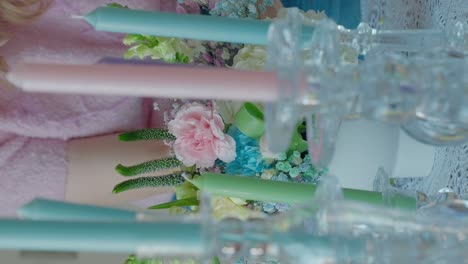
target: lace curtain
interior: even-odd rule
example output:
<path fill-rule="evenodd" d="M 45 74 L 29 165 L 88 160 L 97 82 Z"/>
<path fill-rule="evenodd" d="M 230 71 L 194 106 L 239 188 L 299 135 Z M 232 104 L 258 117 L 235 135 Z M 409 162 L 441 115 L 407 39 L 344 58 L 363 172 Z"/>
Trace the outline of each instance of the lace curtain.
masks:
<path fill-rule="evenodd" d="M 454 25 L 458 21 L 468 24 L 468 0 L 361 0 L 362 20 L 377 28 L 384 29 L 443 29 Z M 468 142 L 458 146 L 437 148 L 433 166 L 431 174 L 424 178 L 418 178 L 408 179 L 401 181 L 401 188 L 421 191 L 429 194 L 433 194 L 444 187 L 448 187 L 454 189 L 463 199 L 468 199 Z"/>

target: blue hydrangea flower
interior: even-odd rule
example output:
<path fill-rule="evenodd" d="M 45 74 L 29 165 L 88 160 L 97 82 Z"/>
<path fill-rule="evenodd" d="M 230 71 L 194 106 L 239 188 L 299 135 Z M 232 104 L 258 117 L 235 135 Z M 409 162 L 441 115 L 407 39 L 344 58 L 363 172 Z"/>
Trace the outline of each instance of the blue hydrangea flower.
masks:
<path fill-rule="evenodd" d="M 284 212 L 290 209 L 291 207 L 291 205 L 286 203 L 277 203 L 276 202 L 275 207 L 278 212 Z"/>
<path fill-rule="evenodd" d="M 300 169 L 298 167 L 294 167 L 290 169 L 289 173 L 292 178 L 294 178 L 298 176 L 299 176 L 300 172 Z"/>
<path fill-rule="evenodd" d="M 284 174 L 286 173 L 280 172 L 279 174 L 272 177 L 271 180 L 278 181 L 289 181 L 289 179 L 288 175 Z"/>
<path fill-rule="evenodd" d="M 311 162 L 309 154 L 303 155 L 296 151 L 288 155 L 284 154 L 282 155 L 272 163 L 272 169 L 268 170 L 268 175 L 262 175 L 262 178 L 269 178 L 274 181 L 280 181 L 302 183 L 317 183 L 320 176 L 326 173 L 326 169 L 317 169 Z M 274 214 L 283 212 L 289 210 L 290 205 L 285 203 L 256 202 L 256 208 L 268 214 Z"/>
<path fill-rule="evenodd" d="M 301 157 L 301 155 L 298 151 L 294 151 L 292 155 L 291 154 L 289 158 L 288 159 L 288 160 L 291 164 L 296 166 L 300 165 L 303 161 Z"/>
<path fill-rule="evenodd" d="M 307 163 L 302 163 L 304 164 L 300 164 L 299 167 L 300 172 L 304 172 L 309 171 L 309 170 L 311 167 L 311 165 Z"/>
<path fill-rule="evenodd" d="M 233 126 L 229 129 L 228 134 L 231 135 L 236 142 L 236 153 L 237 155 L 235 160 L 225 165 L 225 172 L 229 174 L 235 175 L 252 176 L 260 175 L 263 171 L 265 167 L 261 154 L 258 142 L 254 139 L 247 136 L 238 130 L 236 127 Z"/>
<path fill-rule="evenodd" d="M 260 204 L 263 212 L 269 214 L 275 214 L 275 213 L 288 211 L 291 207 L 292 206 L 286 203 L 267 202 L 261 202 Z"/>
<path fill-rule="evenodd" d="M 260 4 L 257 3 L 257 0 L 221 0 L 216 3 L 214 8 L 210 12 L 211 15 L 218 16 L 223 16 L 240 18 L 244 18 L 259 19 L 259 12 L 266 12 L 266 7 L 275 5 L 272 0 L 267 0 Z"/>
<path fill-rule="evenodd" d="M 287 157 L 286 153 L 280 153 L 278 156 L 277 160 L 282 161 L 286 160 L 287 158 Z"/>
<path fill-rule="evenodd" d="M 266 213 L 271 214 L 276 212 L 277 211 L 275 203 L 271 203 L 267 202 L 263 204 L 263 211 Z"/>

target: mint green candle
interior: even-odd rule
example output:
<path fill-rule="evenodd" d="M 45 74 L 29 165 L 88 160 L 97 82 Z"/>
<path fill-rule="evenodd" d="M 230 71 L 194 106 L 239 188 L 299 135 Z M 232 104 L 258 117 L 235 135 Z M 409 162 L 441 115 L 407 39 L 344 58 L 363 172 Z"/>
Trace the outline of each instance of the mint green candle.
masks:
<path fill-rule="evenodd" d="M 83 17 L 87 22 L 93 26 L 96 30 L 109 32 L 138 34 L 201 40 L 264 45 L 268 44 L 268 34 L 270 22 L 264 20 L 244 19 L 202 15 L 184 14 L 169 13 L 139 10 L 133 10 L 125 8 L 101 7 Z M 307 27 L 308 30 L 303 30 L 303 38 L 309 39 L 313 31 L 311 27 Z"/>
<path fill-rule="evenodd" d="M 77 222 L 55 221 L 40 221 L 4 219 L 0 221 L 0 249 L 7 250 L 61 251 L 72 252 L 100 252 L 133 253 L 146 250 L 164 255 L 182 253 L 189 255 L 198 255 L 203 252 L 204 247 L 201 225 L 196 223 L 164 222 L 155 223 L 133 222 Z"/>
<path fill-rule="evenodd" d="M 242 177 L 223 174 L 205 173 L 203 175 L 192 180 L 193 184 L 202 191 L 206 191 L 212 194 L 216 195 L 239 198 L 247 200 L 254 200 L 276 202 L 281 202 L 295 204 L 305 204 L 312 201 L 316 190 L 316 186 L 312 184 L 304 184 L 288 182 L 265 180 L 252 177 Z M 346 199 L 369 203 L 376 205 L 384 205 L 384 201 L 381 193 L 369 191 L 350 189 L 343 189 L 344 198 Z M 406 209 L 416 209 L 416 202 L 415 198 L 399 196 L 394 198 L 394 206 Z"/>
<path fill-rule="evenodd" d="M 137 212 L 133 211 L 99 206 L 87 205 L 42 199 L 36 199 L 25 205 L 18 210 L 18 214 L 22 219 L 39 220 L 73 221 L 137 221 Z"/>
<path fill-rule="evenodd" d="M 336 245 L 329 237 L 316 237 L 309 234 L 294 232 L 274 232 L 271 237 L 262 234 L 250 233 L 237 237 L 225 236 L 221 233 L 211 233 L 212 236 L 208 237 L 204 234 L 200 223 L 172 223 L 164 222 L 152 223 L 122 222 L 118 223 L 90 222 L 37 221 L 26 220 L 0 219 L 0 250 L 20 250 L 66 252 L 81 252 L 140 253 L 150 253 L 156 256 L 201 256 L 211 249 L 206 244 L 204 238 L 216 241 L 232 241 L 244 243 L 248 243 L 248 241 L 263 242 L 273 241 L 282 246 L 299 243 L 310 248 L 321 248 L 321 250 L 331 250 Z M 351 242 L 346 239 L 339 239 L 341 243 L 356 252 L 361 252 L 364 244 L 354 237 Z"/>

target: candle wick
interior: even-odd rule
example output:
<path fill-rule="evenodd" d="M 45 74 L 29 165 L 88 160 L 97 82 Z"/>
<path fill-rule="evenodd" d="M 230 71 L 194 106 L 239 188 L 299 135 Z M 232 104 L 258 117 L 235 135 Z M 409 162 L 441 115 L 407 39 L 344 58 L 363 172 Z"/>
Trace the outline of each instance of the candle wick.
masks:
<path fill-rule="evenodd" d="M 74 19 L 84 19 L 84 17 L 79 15 L 71 15 L 71 18 Z"/>

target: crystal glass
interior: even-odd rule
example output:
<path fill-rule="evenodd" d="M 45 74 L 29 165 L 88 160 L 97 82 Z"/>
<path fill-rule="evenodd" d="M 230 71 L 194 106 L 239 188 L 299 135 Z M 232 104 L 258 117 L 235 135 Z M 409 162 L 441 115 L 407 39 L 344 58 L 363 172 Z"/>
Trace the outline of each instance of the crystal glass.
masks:
<path fill-rule="evenodd" d="M 309 149 L 315 163 L 321 166 L 327 166 L 333 155 L 337 133 L 342 119 L 356 111 L 363 117 L 402 125 L 407 134 L 423 143 L 437 146 L 458 144 L 467 140 L 468 106 L 468 91 L 465 73 L 467 63 L 465 59 L 466 26 L 460 23 L 452 30 L 377 30 L 362 22 L 355 30 L 347 29 L 328 19 L 314 20 L 306 17 L 294 9 L 288 9 L 282 19 L 272 22 L 269 33 L 268 58 L 269 68 L 277 72 L 279 83 L 278 89 L 279 99 L 276 103 L 267 103 L 265 110 L 267 141 L 273 152 L 283 152 L 288 149 L 291 136 L 299 120 L 304 116 L 307 121 Z M 346 65 L 343 61 L 343 50 L 353 50 L 354 55 L 365 54 L 374 49 L 383 47 L 387 50 L 412 52 L 423 51 L 422 55 L 412 56 L 400 53 L 386 53 L 366 58 L 360 65 Z"/>
<path fill-rule="evenodd" d="M 454 50 L 438 49 L 422 55 L 414 59 L 420 69 L 420 78 L 425 81 L 421 85 L 423 86 L 424 92 L 421 103 L 417 105 L 415 118 L 402 126 L 408 134 L 422 142 L 433 145 L 452 145 L 462 143 L 468 139 L 468 131 L 466 127 L 467 120 L 464 119 L 466 108 L 468 88 L 465 75 L 466 69 L 466 62 L 465 55 Z"/>
<path fill-rule="evenodd" d="M 382 121 L 394 123 L 400 123 L 406 121 L 415 115 L 416 107 L 420 102 L 424 91 L 421 88 L 419 70 L 415 67 L 414 63 L 410 61 L 403 55 L 395 53 L 382 55 L 366 61 L 361 67 L 361 85 L 360 94 L 362 105 L 361 110 L 366 117 Z"/>
<path fill-rule="evenodd" d="M 464 202 L 454 199 L 449 191 L 441 190 L 437 200 L 437 206 L 425 204 L 418 213 L 343 201 L 337 181 L 328 175 L 322 183 L 321 188 L 317 193 L 313 203 L 306 206 L 296 208 L 277 218 L 274 224 L 278 229 L 288 230 L 288 235 L 294 238 L 296 243 L 301 240 L 301 246 L 290 241 L 284 248 L 285 252 L 289 254 L 291 263 L 337 263 L 415 263 L 419 262 L 430 263 L 442 263 L 459 262 L 465 259 L 468 246 L 466 234 L 468 230 L 463 223 L 467 220 L 466 206 L 461 206 Z M 458 214 L 458 218 L 449 218 L 445 216 Z M 317 258 L 311 259 L 311 254 L 317 254 Z M 385 179 L 385 172 L 379 172 Z M 391 194 L 388 201 L 392 201 Z M 317 239 L 312 242 L 312 237 Z M 390 187 L 380 186 L 386 189 Z"/>

